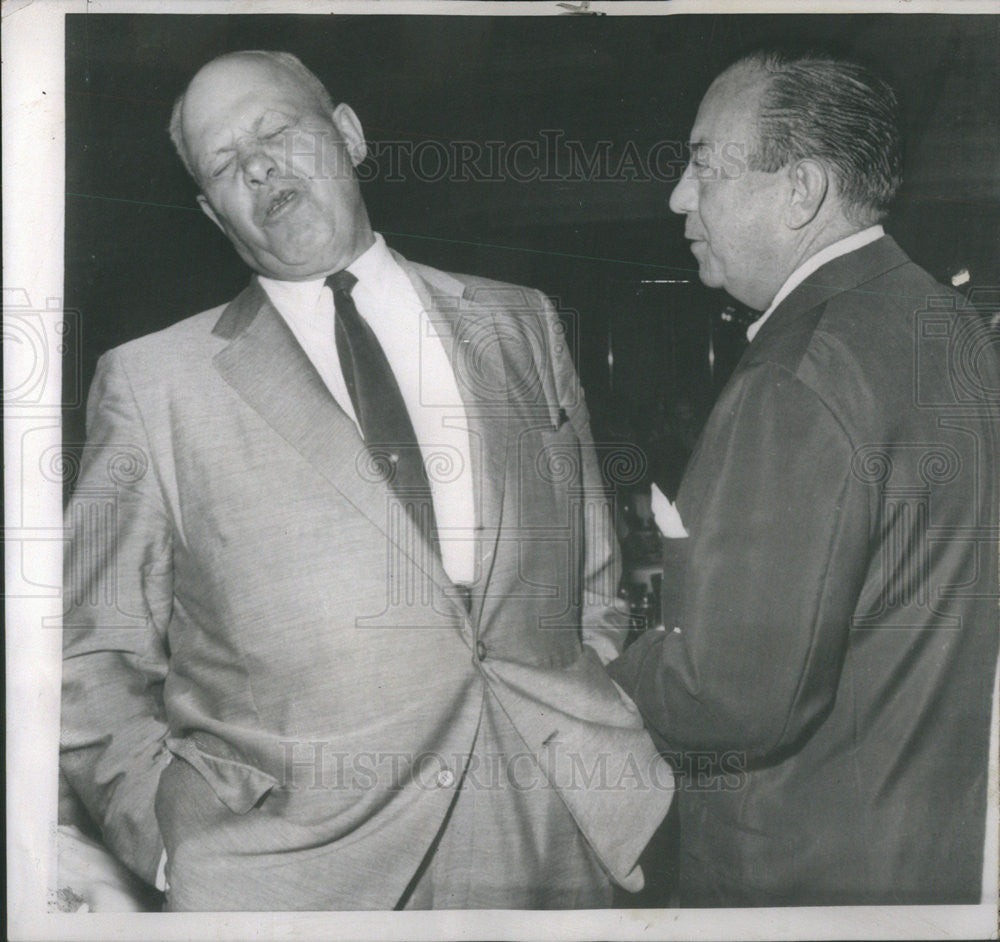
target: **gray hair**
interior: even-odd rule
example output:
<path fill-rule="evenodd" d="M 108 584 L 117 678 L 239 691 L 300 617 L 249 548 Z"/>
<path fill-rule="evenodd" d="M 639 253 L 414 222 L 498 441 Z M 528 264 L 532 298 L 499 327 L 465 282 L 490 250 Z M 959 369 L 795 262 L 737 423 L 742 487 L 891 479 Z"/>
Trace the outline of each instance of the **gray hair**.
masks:
<path fill-rule="evenodd" d="M 852 222 L 870 224 L 883 218 L 902 180 L 902 146 L 898 103 L 893 89 L 864 66 L 823 53 L 792 54 L 778 50 L 760 50 L 743 57 L 730 68 L 750 68 L 767 74 L 767 85 L 761 97 L 757 126 L 757 141 L 748 163 L 749 169 L 772 173 L 799 159 L 813 158 L 825 163 L 835 178 L 845 214 Z"/>
<path fill-rule="evenodd" d="M 212 60 L 207 65 L 232 59 L 245 58 L 257 58 L 277 66 L 292 74 L 298 81 L 303 90 L 312 96 L 316 104 L 322 112 L 328 115 L 334 110 L 334 103 L 328 91 L 318 77 L 305 66 L 297 56 L 283 51 L 247 50 L 223 54 Z M 185 90 L 175 101 L 172 112 L 169 127 L 169 136 L 185 168 L 194 180 L 199 182 L 183 134 L 182 127 L 183 107 L 189 84 Z"/>

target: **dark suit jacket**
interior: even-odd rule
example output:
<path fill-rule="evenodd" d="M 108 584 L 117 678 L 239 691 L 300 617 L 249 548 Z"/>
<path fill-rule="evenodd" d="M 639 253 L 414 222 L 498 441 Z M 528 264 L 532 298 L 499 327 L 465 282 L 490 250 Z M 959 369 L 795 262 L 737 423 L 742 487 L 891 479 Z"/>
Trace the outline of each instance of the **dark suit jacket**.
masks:
<path fill-rule="evenodd" d="M 412 531 L 379 467 L 256 281 L 233 302 L 111 351 L 100 362 L 88 407 L 88 444 L 67 518 L 74 538 L 67 555 L 62 766 L 119 857 L 150 882 L 165 843 L 170 859 L 171 906 L 190 909 L 375 909 L 395 906 L 442 825 L 476 737 L 485 697 L 495 697 L 613 879 L 634 890 L 643 884 L 635 861 L 671 801 L 669 769 L 659 790 L 626 779 L 623 789 L 572 787 L 576 767 L 601 763 L 615 782 L 629 763 L 660 762 L 638 713 L 608 677 L 596 652 L 613 657 L 626 631 L 627 620 L 613 608 L 617 563 L 585 407 L 555 311 L 537 291 L 445 273 L 398 259 L 434 320 L 453 362 L 470 425 L 481 575 L 466 606 L 424 533 Z M 443 453 L 436 473 L 446 473 L 451 456 Z"/>
<path fill-rule="evenodd" d="M 611 667 L 667 750 L 679 751 L 683 901 L 695 905 L 975 903 L 980 895 L 991 693 L 997 656 L 997 370 L 981 321 L 886 237 L 821 267 L 778 306 L 749 347 L 714 409 L 682 481 L 677 504 L 691 538 L 667 546 L 682 562 L 664 575 L 678 604 L 664 613 L 666 630 L 643 635 Z"/>

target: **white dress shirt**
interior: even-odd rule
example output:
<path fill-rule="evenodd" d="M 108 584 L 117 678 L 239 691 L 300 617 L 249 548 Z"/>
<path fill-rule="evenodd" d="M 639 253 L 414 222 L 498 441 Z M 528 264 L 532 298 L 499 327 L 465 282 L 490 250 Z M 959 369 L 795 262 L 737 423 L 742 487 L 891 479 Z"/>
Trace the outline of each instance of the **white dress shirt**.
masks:
<path fill-rule="evenodd" d="M 822 249 L 800 264 L 786 280 L 764 313 L 747 328 L 747 340 L 751 341 L 778 305 L 800 284 L 810 275 L 828 262 L 838 257 L 854 251 L 884 236 L 884 228 L 880 225 L 874 225 L 835 242 Z"/>
<path fill-rule="evenodd" d="M 410 279 L 393 258 L 380 234 L 375 235 L 375 243 L 346 269 L 358 279 L 351 294 L 359 313 L 374 331 L 396 379 L 427 468 L 444 569 L 453 583 L 469 585 L 475 581 L 475 506 L 467 414 L 447 352 Z M 358 425 L 342 373 L 336 346 L 333 296 L 324 279 L 290 283 L 262 277 L 258 280 L 343 411 Z"/>

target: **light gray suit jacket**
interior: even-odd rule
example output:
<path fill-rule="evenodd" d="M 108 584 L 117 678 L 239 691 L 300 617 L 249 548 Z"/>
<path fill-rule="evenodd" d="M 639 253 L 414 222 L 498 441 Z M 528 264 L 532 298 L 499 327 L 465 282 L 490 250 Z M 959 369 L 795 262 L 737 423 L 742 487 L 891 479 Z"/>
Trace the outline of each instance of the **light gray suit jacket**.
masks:
<path fill-rule="evenodd" d="M 642 887 L 637 858 L 671 803 L 671 781 L 633 705 L 603 670 L 623 640 L 626 621 L 612 606 L 618 575 L 613 533 L 582 397 L 556 314 L 542 295 L 529 289 L 443 273 L 399 259 L 446 342 L 468 413 L 480 539 L 479 578 L 466 609 L 433 547 L 415 530 L 359 437 L 255 279 L 233 302 L 111 351 L 99 363 L 88 406 L 88 441 L 68 515 L 73 540 L 67 556 L 62 767 L 103 830 L 108 845 L 138 874 L 152 882 L 163 847 L 187 879 L 222 884 L 258 867 L 292 909 L 389 908 L 396 903 L 440 828 L 476 734 L 484 696 L 493 693 L 612 878 L 627 889 Z M 193 792 L 179 783 L 194 770 L 207 788 Z"/>

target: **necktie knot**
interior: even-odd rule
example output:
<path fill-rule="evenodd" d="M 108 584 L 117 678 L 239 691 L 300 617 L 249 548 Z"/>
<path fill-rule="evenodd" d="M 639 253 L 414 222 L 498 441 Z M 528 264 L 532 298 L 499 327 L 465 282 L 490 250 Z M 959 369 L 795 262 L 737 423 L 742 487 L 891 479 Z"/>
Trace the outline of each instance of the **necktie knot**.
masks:
<path fill-rule="evenodd" d="M 339 294 L 350 296 L 351 292 L 358 281 L 357 277 L 345 269 L 334 273 L 326 278 L 325 282 L 331 289 L 335 296 Z"/>

